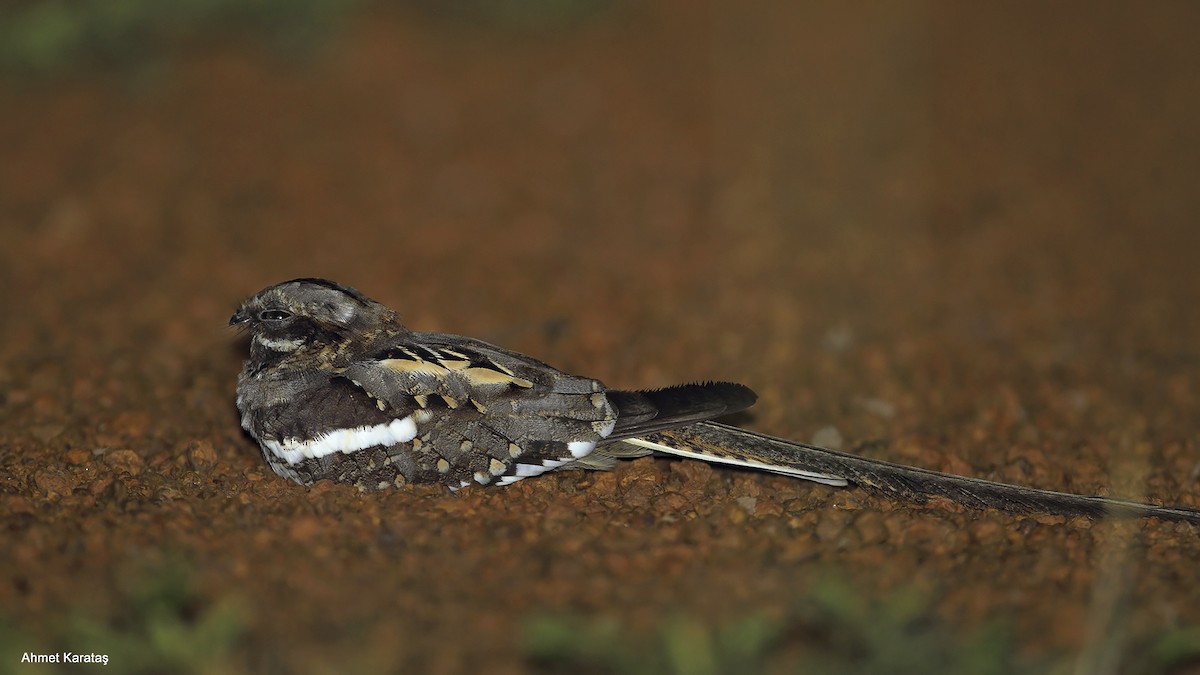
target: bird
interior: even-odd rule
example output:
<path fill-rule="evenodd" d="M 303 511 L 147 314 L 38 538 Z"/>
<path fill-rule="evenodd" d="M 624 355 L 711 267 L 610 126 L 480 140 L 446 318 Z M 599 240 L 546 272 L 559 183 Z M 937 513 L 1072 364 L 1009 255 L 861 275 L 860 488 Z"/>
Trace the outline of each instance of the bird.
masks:
<path fill-rule="evenodd" d="M 250 335 L 249 355 L 237 379 L 236 402 L 242 427 L 258 444 L 265 461 L 277 475 L 305 486 L 324 479 L 372 491 L 414 484 L 440 484 L 454 492 L 470 486 L 503 486 L 551 472 L 575 469 L 608 470 L 620 459 L 664 455 L 789 476 L 834 487 L 863 487 L 892 497 L 920 501 L 939 495 L 972 507 L 1092 517 L 1146 517 L 1200 523 L 1200 510 L 1057 492 L 932 471 L 769 436 L 713 421 L 753 406 L 758 396 L 744 384 L 714 381 L 643 390 L 610 389 L 596 379 L 566 373 L 530 356 L 462 335 L 409 331 L 395 311 L 348 286 L 313 276 L 270 285 L 241 303 L 228 322 Z"/>

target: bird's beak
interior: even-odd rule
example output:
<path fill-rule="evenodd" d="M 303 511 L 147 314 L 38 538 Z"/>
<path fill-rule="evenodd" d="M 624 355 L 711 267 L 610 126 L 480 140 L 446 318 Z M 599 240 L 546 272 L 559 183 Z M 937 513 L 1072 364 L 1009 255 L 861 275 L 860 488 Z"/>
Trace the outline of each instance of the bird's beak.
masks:
<path fill-rule="evenodd" d="M 229 322 L 229 326 L 236 326 L 247 322 L 251 319 L 246 313 L 241 310 L 239 310 L 230 317 Z"/>

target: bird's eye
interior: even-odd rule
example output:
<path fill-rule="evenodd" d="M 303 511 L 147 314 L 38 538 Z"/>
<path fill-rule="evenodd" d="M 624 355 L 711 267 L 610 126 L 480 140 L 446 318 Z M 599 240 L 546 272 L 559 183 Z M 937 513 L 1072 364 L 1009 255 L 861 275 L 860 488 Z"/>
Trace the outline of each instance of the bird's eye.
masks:
<path fill-rule="evenodd" d="M 288 312 L 280 310 L 263 310 L 259 316 L 260 320 L 267 321 L 281 321 L 290 318 L 291 314 Z"/>

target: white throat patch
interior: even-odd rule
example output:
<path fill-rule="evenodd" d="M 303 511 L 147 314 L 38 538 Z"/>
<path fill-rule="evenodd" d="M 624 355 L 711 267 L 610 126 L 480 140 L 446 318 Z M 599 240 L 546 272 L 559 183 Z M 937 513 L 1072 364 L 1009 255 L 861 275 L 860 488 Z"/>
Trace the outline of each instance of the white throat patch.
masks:
<path fill-rule="evenodd" d="M 299 349 L 303 344 L 303 340 L 296 338 L 288 340 L 276 340 L 259 335 L 255 335 L 251 340 L 258 345 L 269 350 L 279 352 L 290 352 Z"/>

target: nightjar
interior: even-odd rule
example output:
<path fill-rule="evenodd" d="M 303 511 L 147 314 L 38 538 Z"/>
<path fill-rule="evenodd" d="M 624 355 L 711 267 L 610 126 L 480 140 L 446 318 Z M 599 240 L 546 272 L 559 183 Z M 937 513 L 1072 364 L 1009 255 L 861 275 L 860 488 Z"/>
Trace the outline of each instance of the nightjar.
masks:
<path fill-rule="evenodd" d="M 324 478 L 374 489 L 409 483 L 442 483 L 454 491 L 473 483 L 502 485 L 557 469 L 609 469 L 616 459 L 662 452 L 777 472 L 833 485 L 846 485 L 842 477 L 769 461 L 747 452 L 669 446 L 650 434 L 736 412 L 753 404 L 757 396 L 746 386 L 722 382 L 684 385 L 651 391 L 610 390 L 595 379 L 567 374 L 535 359 L 474 339 L 449 334 L 409 332 L 392 310 L 352 289 L 323 279 L 302 278 L 271 286 L 244 302 L 229 323 L 249 329 L 251 354 L 238 380 L 237 401 L 243 427 L 260 443 L 264 457 L 277 474 L 305 485 Z"/>
<path fill-rule="evenodd" d="M 374 490 L 411 483 L 440 483 L 455 491 L 472 484 L 503 485 L 558 469 L 610 469 L 616 460 L 659 453 L 781 474 L 834 486 L 852 485 L 917 502 L 935 494 L 972 507 L 1088 516 L 1151 517 L 1200 523 L 1199 510 L 1181 506 L 1160 506 L 1011 485 L 891 463 L 763 435 L 710 421 L 753 405 L 757 396 L 744 385 L 725 382 L 680 385 L 656 390 L 610 390 L 594 379 L 564 373 L 534 358 L 463 336 L 408 331 L 394 311 L 351 288 L 323 279 L 300 278 L 270 286 L 244 302 L 228 322 L 250 332 L 250 355 L 237 381 L 237 403 L 243 428 L 257 441 L 268 464 L 279 475 L 307 486 L 323 478 Z"/>

